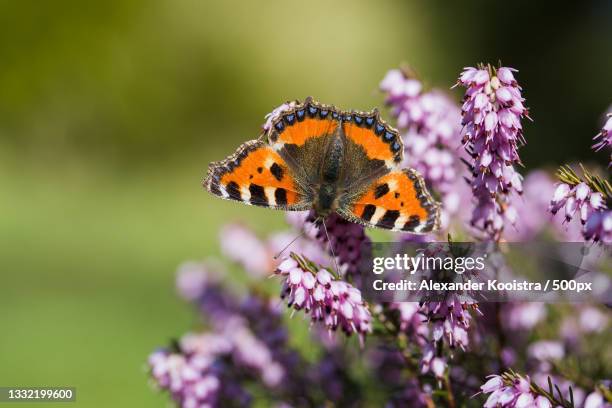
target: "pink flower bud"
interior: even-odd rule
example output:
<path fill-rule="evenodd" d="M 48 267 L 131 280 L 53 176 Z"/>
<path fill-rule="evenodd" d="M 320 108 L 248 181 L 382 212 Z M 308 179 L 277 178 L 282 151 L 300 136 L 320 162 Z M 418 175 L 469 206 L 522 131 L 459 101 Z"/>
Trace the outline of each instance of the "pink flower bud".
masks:
<path fill-rule="evenodd" d="M 604 199 L 602 194 L 598 192 L 595 192 L 591 194 L 590 199 L 590 204 L 593 209 L 600 209 L 606 206 L 604 204 Z"/>
<path fill-rule="evenodd" d="M 552 408 L 552 406 L 549 400 L 546 398 L 542 396 L 538 396 L 535 401 L 535 407 L 538 408 Z"/>
<path fill-rule="evenodd" d="M 381 82 L 380 85 L 381 90 L 388 91 L 401 84 L 405 81 L 405 77 L 401 71 L 397 69 L 389 71 Z"/>
<path fill-rule="evenodd" d="M 487 70 L 481 69 L 476 72 L 473 77 L 472 81 L 478 85 L 482 85 L 486 84 L 489 80 L 489 74 Z"/>
<path fill-rule="evenodd" d="M 313 289 L 316 283 L 316 279 L 312 273 L 304 273 L 302 277 L 302 282 L 305 288 L 308 289 Z"/>
<path fill-rule="evenodd" d="M 327 270 L 323 269 L 322 269 L 317 272 L 317 278 L 318 282 L 322 285 L 329 285 L 332 279 L 331 275 Z"/>
<path fill-rule="evenodd" d="M 497 125 L 498 121 L 496 112 L 490 112 L 486 115 L 485 120 L 485 129 L 488 133 L 489 132 L 493 131 Z"/>
<path fill-rule="evenodd" d="M 534 398 L 532 394 L 527 392 L 520 395 L 519 396 L 515 402 L 514 407 L 517 408 L 533 408 L 534 404 Z"/>
<path fill-rule="evenodd" d="M 286 258 L 278 267 L 279 272 L 287 273 L 291 270 L 297 267 L 297 262 L 292 258 Z"/>
<path fill-rule="evenodd" d="M 566 200 L 570 192 L 570 186 L 564 183 L 560 183 L 555 190 L 552 201 L 554 202 L 552 203 L 559 203 Z"/>
<path fill-rule="evenodd" d="M 580 201 L 584 201 L 588 196 L 591 190 L 590 189 L 586 183 L 582 182 L 575 187 L 576 191 L 575 195 L 576 199 Z"/>
<path fill-rule="evenodd" d="M 299 268 L 296 267 L 289 272 L 289 282 L 293 285 L 297 285 L 301 282 L 302 278 L 303 271 Z"/>
<path fill-rule="evenodd" d="M 443 378 L 446 367 L 446 363 L 440 358 L 437 357 L 432 360 L 431 367 L 432 367 L 432 371 L 437 378 Z"/>
<path fill-rule="evenodd" d="M 505 406 L 505 405 L 510 403 L 511 402 L 516 398 L 516 394 L 514 389 L 511 387 L 507 387 L 503 389 L 501 394 L 498 400 L 498 402 L 501 406 Z"/>
<path fill-rule="evenodd" d="M 505 67 L 502 67 L 497 70 L 497 76 L 500 80 L 503 83 L 507 85 L 511 85 L 516 82 L 515 81 L 512 71 L 513 69 Z"/>
<path fill-rule="evenodd" d="M 510 102 L 513 98 L 512 94 L 507 87 L 499 87 L 501 88 L 497 89 L 496 94 L 497 99 L 503 103 L 507 103 Z"/>
<path fill-rule="evenodd" d="M 496 390 L 501 388 L 503 385 L 503 381 L 501 377 L 497 375 L 494 375 L 483 385 L 480 388 L 483 393 L 490 393 Z"/>

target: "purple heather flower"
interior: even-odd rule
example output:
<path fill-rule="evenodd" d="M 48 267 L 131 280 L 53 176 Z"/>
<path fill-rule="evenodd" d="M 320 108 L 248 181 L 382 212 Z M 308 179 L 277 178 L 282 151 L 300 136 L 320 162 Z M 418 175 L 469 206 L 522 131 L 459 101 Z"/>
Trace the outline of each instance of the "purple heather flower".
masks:
<path fill-rule="evenodd" d="M 440 301 L 432 301 L 424 302 L 422 308 L 422 312 L 426 319 L 430 321 L 432 325 L 432 337 L 435 342 L 439 341 L 444 338 L 452 348 L 458 346 L 465 350 L 469 344 L 468 331 L 472 317 L 469 310 L 474 310 L 479 312 L 477 303 L 465 299 L 461 300 L 457 294 L 450 294 L 447 299 Z"/>
<path fill-rule="evenodd" d="M 547 313 L 546 305 L 541 302 L 523 302 L 519 303 L 511 303 L 504 306 L 504 318 L 502 321 L 506 329 L 511 331 L 522 330 L 531 330 L 541 321 L 546 317 Z"/>
<path fill-rule="evenodd" d="M 189 301 L 193 301 L 200 297 L 205 290 L 210 281 L 211 272 L 205 263 L 195 262 L 186 262 L 178 267 L 176 282 L 177 292 L 185 299 Z"/>
<path fill-rule="evenodd" d="M 492 375 L 480 388 L 482 393 L 490 394 L 483 407 L 486 408 L 509 407 L 518 408 L 552 408 L 552 405 L 548 399 L 543 396 L 538 396 L 531 390 L 529 377 L 524 378 L 517 375 L 511 382 L 498 375 Z"/>
<path fill-rule="evenodd" d="M 434 343 L 443 339 L 453 348 L 458 346 L 465 350 L 469 345 L 468 331 L 472 317 L 470 312 L 474 311 L 482 314 L 478 307 L 478 303 L 472 300 L 469 292 L 452 292 L 446 294 L 443 300 L 429 300 L 423 301 L 418 311 L 423 320 L 430 323 L 432 339 Z M 429 258 L 438 258 L 443 259 L 452 255 L 450 246 L 445 243 L 430 243 L 417 255 Z M 424 277 L 435 280 L 440 278 L 442 271 L 435 267 L 421 271 Z M 470 276 L 472 271 L 466 270 L 460 275 L 455 275 L 463 277 Z"/>
<path fill-rule="evenodd" d="M 360 291 L 351 285 L 341 280 L 336 279 L 332 274 L 325 269 L 320 269 L 316 272 L 306 268 L 293 257 L 286 257 L 274 272 L 284 278 L 281 297 L 287 299 L 288 305 L 296 310 L 303 310 L 311 315 L 312 322 L 321 321 L 331 331 L 341 328 L 347 335 L 357 333 L 362 344 L 366 334 L 372 330 L 371 322 L 372 318 L 367 305 L 362 299 Z"/>
<path fill-rule="evenodd" d="M 363 260 L 363 255 L 369 252 L 371 242 L 365 233 L 365 228 L 361 225 L 345 220 L 338 215 L 334 213 L 325 219 L 325 226 L 331 242 L 331 248 L 337 259 L 342 275 L 347 274 L 354 277 L 360 273 L 360 264 Z M 311 212 L 305 221 L 304 228 L 309 232 L 311 237 L 319 242 L 323 248 L 328 248 L 328 237 L 323 226 L 314 224 L 315 220 L 314 213 Z"/>
<path fill-rule="evenodd" d="M 256 375 L 267 387 L 277 387 L 283 379 L 285 371 L 282 365 L 274 359 L 273 351 L 262 341 L 256 337 L 241 317 L 235 316 L 229 318 L 223 327 L 216 332 L 197 334 L 187 334 L 181 340 L 181 349 L 184 353 L 200 355 L 212 359 L 223 356 L 230 356 L 237 366 L 252 370 Z"/>
<path fill-rule="evenodd" d="M 220 232 L 221 251 L 224 255 L 233 261 L 239 264 L 250 274 L 255 277 L 262 277 L 267 275 L 274 266 L 271 252 L 266 242 L 258 238 L 256 234 L 248 228 L 238 223 L 225 225 Z"/>
<path fill-rule="evenodd" d="M 201 333 L 188 333 L 181 338 L 177 351 L 160 350 L 152 354 L 149 361 L 153 378 L 162 389 L 167 389 L 181 407 L 195 407 L 224 405 L 218 401 L 221 387 L 231 386 L 231 390 L 227 390 L 232 399 L 245 393 L 236 393 L 240 388 L 239 384 L 231 384 L 231 378 L 236 377 L 233 373 L 235 369 L 249 373 L 268 387 L 273 388 L 280 386 L 287 373 L 285 367 L 275 359 L 275 350 L 270 349 L 265 343 L 252 332 L 244 318 L 235 315 L 226 318 L 222 326 L 218 321 L 214 331 Z"/>
<path fill-rule="evenodd" d="M 516 351 L 510 347 L 505 347 L 501 350 L 500 354 L 501 360 L 505 366 L 513 366 L 516 362 L 517 358 Z"/>
<path fill-rule="evenodd" d="M 585 238 L 596 242 L 600 242 L 604 244 L 608 244 L 612 243 L 612 211 L 595 211 L 589 215 L 585 226 L 584 233 Z"/>
<path fill-rule="evenodd" d="M 579 319 L 580 329 L 586 333 L 594 333 L 601 332 L 606 329 L 608 322 L 608 316 L 600 311 L 598 308 L 588 306 L 584 308 L 580 311 Z"/>
<path fill-rule="evenodd" d="M 592 393 L 588 395 L 584 402 L 583 408 L 604 408 L 612 406 L 612 404 L 609 404 L 605 402 L 603 396 L 598 392 L 592 392 Z"/>
<path fill-rule="evenodd" d="M 397 119 L 397 124 L 400 129 L 408 132 L 412 132 L 419 141 L 415 146 L 417 152 L 423 153 L 427 148 L 441 142 L 447 147 L 456 148 L 455 143 L 460 140 L 460 111 L 456 104 L 445 93 L 438 90 L 423 92 L 421 82 L 399 70 L 390 70 L 380 84 L 381 90 L 387 93 L 386 101 L 392 108 L 392 113 Z M 405 142 L 409 142 L 408 137 Z"/>
<path fill-rule="evenodd" d="M 550 204 L 550 210 L 554 215 L 563 208 L 566 222 L 571 221 L 577 213 L 583 225 L 586 221 L 593 212 L 603 210 L 606 206 L 603 195 L 598 192 L 593 192 L 589 186 L 584 182 L 580 182 L 573 187 L 565 183 L 559 183 L 557 186 Z"/>
<path fill-rule="evenodd" d="M 196 304 L 199 309 L 208 320 L 213 324 L 217 321 L 224 321 L 227 317 L 237 313 L 239 302 L 234 296 L 230 296 L 220 283 L 220 277 L 223 270 L 221 266 L 211 260 L 204 262 L 187 262 L 181 265 L 178 269 L 176 283 L 178 293 L 185 299 Z"/>
<path fill-rule="evenodd" d="M 560 336 L 566 345 L 573 348 L 579 346 L 581 341 L 590 334 L 602 332 L 608 328 L 608 317 L 597 308 L 590 306 L 584 307 L 577 307 L 575 313 L 564 317 L 559 330 Z"/>
<path fill-rule="evenodd" d="M 213 407 L 217 405 L 221 383 L 210 359 L 199 355 L 189 356 L 170 352 L 166 350 L 160 350 L 155 352 L 150 356 L 148 361 L 153 379 L 160 388 L 168 390 L 173 398 L 181 408 L 197 408 L 207 406 Z"/>
<path fill-rule="evenodd" d="M 497 375 L 494 375 L 490 376 L 486 383 L 480 387 L 481 391 L 484 393 L 490 393 L 496 391 L 504 386 L 504 382 L 501 376 Z"/>
<path fill-rule="evenodd" d="M 499 240 L 506 221 L 513 225 L 517 217 L 516 210 L 510 205 L 509 196 L 512 191 L 522 194 L 522 179 L 513 166 L 520 163 L 517 147 L 525 142 L 522 132 L 521 118 L 529 116 L 521 94 L 521 89 L 514 78 L 514 69 L 505 67 L 495 68 L 489 66 L 479 68 L 467 67 L 461 74 L 457 84 L 467 88 L 462 108 L 463 122 L 463 141 L 472 159 L 472 190 L 476 200 L 476 206 L 472 215 L 471 223 L 488 237 L 495 240 Z"/>
<path fill-rule="evenodd" d="M 421 360 L 420 361 L 420 368 L 421 374 L 425 374 L 431 372 L 435 376 L 437 380 L 442 380 L 448 366 L 447 360 L 444 356 L 438 355 L 434 344 L 428 343 L 423 347 Z"/>
<path fill-rule="evenodd" d="M 421 306 L 416 302 L 394 302 L 390 304 L 390 309 L 399 311 L 399 321 L 400 325 L 399 327 L 401 331 L 408 334 L 412 341 L 420 345 L 424 345 L 426 339 L 429 333 L 428 327 L 426 323 L 426 318 L 421 310 Z"/>
<path fill-rule="evenodd" d="M 258 376 L 267 387 L 276 387 L 281 383 L 285 374 L 285 369 L 279 362 L 275 361 L 273 351 L 263 342 L 254 335 L 249 328 L 248 328 L 238 320 L 232 324 L 228 324 L 224 334 L 231 339 L 233 347 L 233 358 L 237 365 L 247 367 L 253 369 L 259 374 Z"/>
<path fill-rule="evenodd" d="M 565 223 L 571 223 L 573 219 L 579 219 L 582 226 L 581 233 L 586 240 L 608 244 L 612 242 L 612 213 L 608 211 L 603 194 L 591 190 L 587 183 L 581 182 L 573 186 L 562 182 L 558 184 L 551 201 L 549 209 L 554 214 L 563 209 Z"/>
<path fill-rule="evenodd" d="M 527 353 L 529 357 L 542 361 L 559 360 L 563 358 L 565 354 L 564 348 L 562 343 L 558 341 L 545 340 L 541 340 L 531 344 L 527 349 Z"/>
<path fill-rule="evenodd" d="M 442 219 L 444 225 L 448 225 L 449 218 L 448 214 L 455 214 L 461 207 L 452 205 L 457 198 L 446 200 L 446 196 L 455 193 L 453 186 L 457 180 L 462 180 L 464 169 L 461 165 L 457 149 L 461 139 L 461 116 L 460 109 L 452 99 L 440 90 L 423 91 L 422 83 L 410 74 L 401 70 L 394 69 L 388 72 L 379 87 L 386 93 L 386 103 L 390 105 L 402 137 L 406 154 L 404 165 L 418 170 L 432 188 L 439 192 L 444 206 Z"/>
<path fill-rule="evenodd" d="M 590 306 L 586 306 L 577 308 L 575 313 L 565 317 L 561 323 L 559 333 L 562 339 L 568 344 L 575 346 L 583 339 L 589 336 L 584 335 L 596 333 L 600 333 L 608 329 L 608 316 L 596 307 Z"/>
<path fill-rule="evenodd" d="M 242 389 L 239 380 L 251 378 L 274 392 L 302 393 L 304 376 L 298 368 L 302 363 L 299 354 L 287 346 L 287 330 L 283 323 L 279 300 L 256 295 L 249 295 L 241 299 L 225 290 L 219 283 L 219 276 L 209 264 L 186 263 L 179 270 L 177 285 L 181 294 L 200 308 L 208 325 L 208 331 L 184 334 L 173 350 L 162 350 L 153 354 L 150 360 L 153 378 L 160 387 L 169 391 L 175 401 L 182 407 L 227 406 L 244 406 L 249 404 L 251 397 Z M 218 378 L 219 387 L 208 390 L 202 383 L 207 384 L 211 378 Z"/>

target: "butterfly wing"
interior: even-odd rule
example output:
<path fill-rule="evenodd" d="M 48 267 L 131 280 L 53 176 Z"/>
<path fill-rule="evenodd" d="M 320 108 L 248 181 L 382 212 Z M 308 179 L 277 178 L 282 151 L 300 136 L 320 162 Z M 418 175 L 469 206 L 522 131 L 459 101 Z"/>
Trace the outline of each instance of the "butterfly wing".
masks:
<path fill-rule="evenodd" d="M 263 140 L 252 140 L 241 145 L 234 154 L 224 160 L 210 163 L 207 176 L 203 184 L 208 191 L 220 198 L 237 201 L 247 204 L 284 210 L 297 211 L 310 209 L 312 205 L 311 195 L 299 185 L 291 169 L 278 153 Z"/>
<path fill-rule="evenodd" d="M 278 151 L 284 145 L 291 145 L 302 146 L 309 141 L 330 134 L 334 134 L 339 123 L 339 112 L 334 106 L 321 104 L 309 97 L 302 103 L 298 103 L 293 107 L 281 113 L 272 123 L 271 129 L 269 133 L 269 139 L 272 146 Z"/>
<path fill-rule="evenodd" d="M 425 186 L 423 179 L 414 169 L 400 169 L 391 171 L 377 179 L 363 190 L 342 198 L 337 212 L 346 219 L 366 226 L 405 232 L 420 233 L 425 233 L 433 231 L 439 228 L 440 218 L 439 203 L 434 201 Z"/>
<path fill-rule="evenodd" d="M 308 97 L 303 103 L 299 103 L 278 115 L 267 134 L 269 144 L 286 162 L 293 170 L 297 178 L 311 184 L 318 183 L 321 160 L 325 155 L 326 146 L 337 131 L 339 126 L 339 112 L 334 106 L 321 104 Z"/>
<path fill-rule="evenodd" d="M 368 159 L 383 164 L 387 169 L 391 170 L 398 169 L 403 157 L 403 144 L 397 130 L 387 124 L 381 119 L 378 111 L 375 109 L 370 112 L 342 112 L 342 127 L 343 133 L 349 142 L 353 143 L 361 148 L 366 154 Z"/>

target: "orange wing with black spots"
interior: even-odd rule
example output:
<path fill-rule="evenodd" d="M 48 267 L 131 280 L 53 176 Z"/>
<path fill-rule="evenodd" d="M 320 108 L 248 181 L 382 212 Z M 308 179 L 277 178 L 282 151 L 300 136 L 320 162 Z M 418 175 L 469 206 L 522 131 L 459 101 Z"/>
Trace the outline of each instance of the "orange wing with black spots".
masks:
<path fill-rule="evenodd" d="M 314 101 L 309 96 L 304 103 L 299 103 L 289 110 L 282 112 L 272 123 L 272 127 L 268 135 L 270 143 L 276 151 L 280 150 L 283 146 L 288 145 L 302 146 L 309 140 L 318 138 L 322 136 L 335 133 L 339 124 L 339 113 L 334 106 L 320 104 Z"/>
<path fill-rule="evenodd" d="M 259 140 L 252 140 L 241 145 L 235 153 L 223 161 L 210 163 L 207 176 L 203 183 L 207 190 L 213 194 L 224 199 L 239 201 L 247 204 L 285 210 L 305 210 L 311 208 L 312 200 L 307 197 L 296 181 L 291 171 L 279 154 L 263 141 Z"/>
<path fill-rule="evenodd" d="M 390 172 L 374 181 L 368 189 L 358 197 L 349 201 L 340 207 L 337 211 L 340 215 L 349 220 L 370 227 L 374 227 L 398 231 L 417 233 L 426 233 L 439 228 L 439 204 L 433 200 L 426 188 L 423 180 L 417 172 L 411 169 L 404 169 Z"/>
<path fill-rule="evenodd" d="M 403 144 L 401 139 L 397 130 L 387 124 L 381 119 L 376 109 L 371 112 L 366 113 L 362 112 L 342 112 L 342 130 L 346 137 L 357 145 L 361 146 L 370 160 L 379 160 L 384 161 L 388 169 L 397 169 L 403 158 Z"/>

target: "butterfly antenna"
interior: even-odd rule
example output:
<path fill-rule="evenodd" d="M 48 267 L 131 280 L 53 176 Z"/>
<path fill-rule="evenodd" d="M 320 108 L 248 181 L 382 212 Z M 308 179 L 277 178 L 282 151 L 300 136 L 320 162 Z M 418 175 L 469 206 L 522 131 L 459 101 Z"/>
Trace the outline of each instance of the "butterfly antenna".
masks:
<path fill-rule="evenodd" d="M 275 260 L 277 260 L 283 253 L 285 251 L 294 243 L 300 238 L 306 234 L 306 229 L 303 230 L 303 231 L 294 238 L 286 245 L 281 250 L 281 251 L 276 254 L 273 258 Z"/>
<path fill-rule="evenodd" d="M 288 249 L 293 243 L 306 234 L 309 230 L 306 229 L 306 226 L 308 226 L 312 229 L 313 224 L 309 223 L 307 223 L 311 225 L 306 225 L 303 230 L 300 234 L 299 234 L 293 239 L 278 253 L 273 257 L 274 260 L 278 259 L 286 249 Z"/>
<path fill-rule="evenodd" d="M 324 218 L 320 218 L 321 224 L 322 224 L 327 238 L 330 251 L 334 261 L 335 269 L 337 274 L 341 273 L 340 272 L 338 265 L 336 256 L 335 255 L 333 247 L 332 242 L 328 233 Z"/>

